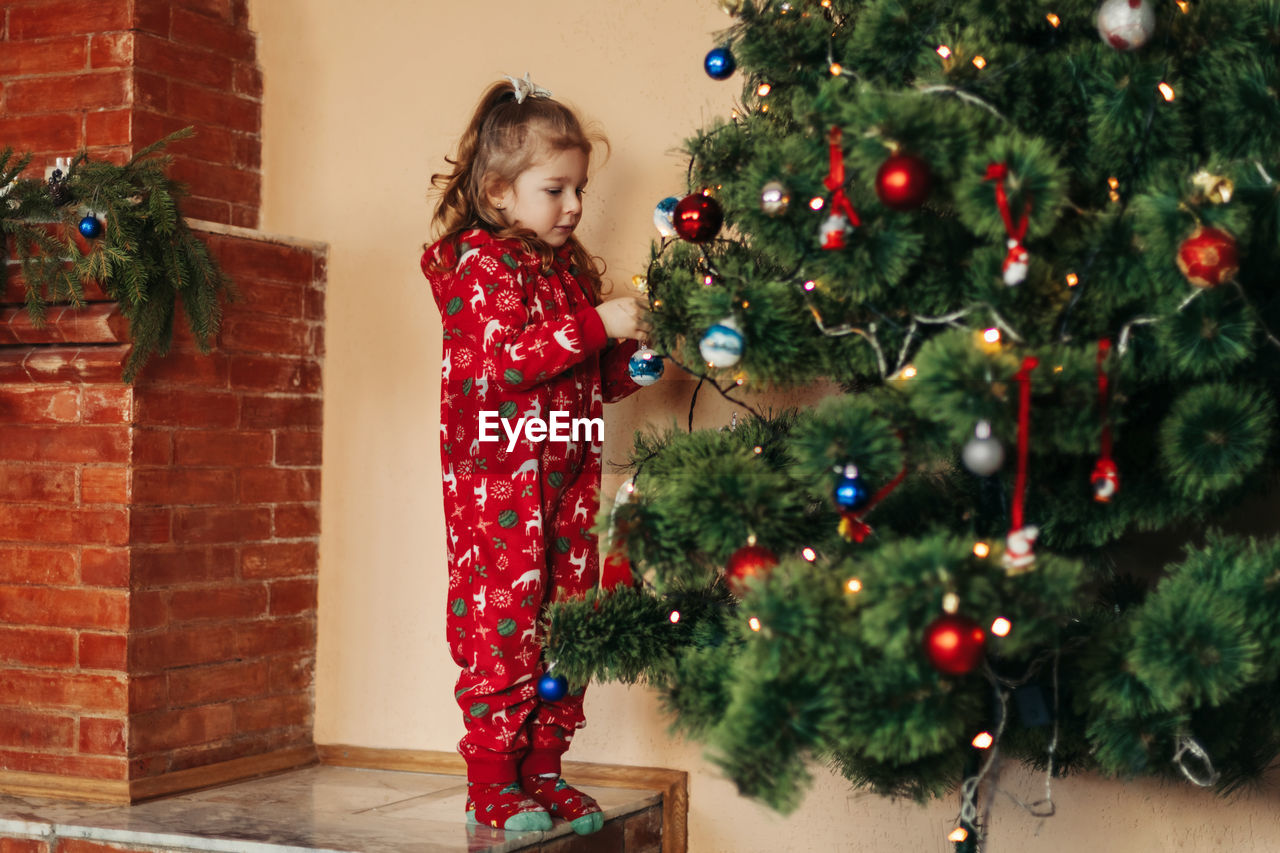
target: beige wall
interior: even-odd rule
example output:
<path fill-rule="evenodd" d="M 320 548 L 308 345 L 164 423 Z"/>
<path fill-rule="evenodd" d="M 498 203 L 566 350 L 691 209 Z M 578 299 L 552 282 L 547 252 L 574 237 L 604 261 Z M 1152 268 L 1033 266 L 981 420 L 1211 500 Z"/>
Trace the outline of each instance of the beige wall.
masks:
<path fill-rule="evenodd" d="M 728 20 L 712 0 L 481 0 L 473 4 L 435 0 L 251 0 L 266 80 L 263 229 L 325 241 L 331 245 L 328 300 L 319 660 L 316 696 L 317 742 L 451 751 L 462 731 L 451 693 L 455 672 L 442 638 L 445 584 L 437 436 L 438 365 L 441 347 L 438 316 L 418 268 L 418 246 L 428 235 L 427 180 L 450 148 L 484 85 L 503 74 L 533 73 L 534 79 L 602 123 L 613 144 L 613 156 L 593 180 L 581 235 L 588 246 L 608 259 L 614 280 L 625 285 L 647 258 L 653 204 L 682 190 L 684 159 L 672 153 L 686 135 L 729 109 L 740 82 L 712 83 L 701 70 L 701 58 Z M 671 739 L 653 696 L 644 690 L 602 684 L 588 694 L 588 727 L 581 732 L 569 757 L 589 761 L 675 767 L 691 771 L 691 851 L 873 851 L 885 853 L 950 850 L 943 837 L 956 811 L 953 798 L 927 809 L 851 792 L 844 782 L 818 769 L 815 789 L 795 815 L 785 819 L 742 799 L 702 760 L 700 747 Z M 1227 806 L 1188 786 L 1124 785 L 1087 778 L 1057 783 L 1058 816 L 1042 826 L 1002 798 L 990 851 L 1280 851 L 1280 822 L 1272 793 L 1256 794 Z M 644 420 L 684 419 L 691 383 L 669 379 L 608 410 L 607 458 L 623 459 L 631 429 Z M 731 407 L 702 395 L 698 425 L 723 425 Z M 1014 771 L 1009 785 L 1027 800 L 1042 792 L 1040 780 Z"/>

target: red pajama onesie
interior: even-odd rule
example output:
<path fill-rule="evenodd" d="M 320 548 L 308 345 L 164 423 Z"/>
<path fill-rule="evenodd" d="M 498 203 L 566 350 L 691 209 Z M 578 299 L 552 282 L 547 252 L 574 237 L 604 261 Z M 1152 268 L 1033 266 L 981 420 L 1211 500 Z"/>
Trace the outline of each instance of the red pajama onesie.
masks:
<path fill-rule="evenodd" d="M 557 252 L 551 270 L 543 275 L 539 257 L 514 240 L 498 240 L 483 230 L 461 234 L 454 246 L 438 242 L 424 254 L 422 265 L 442 317 L 444 342 L 441 393 L 441 447 L 449 572 L 447 631 L 452 656 L 462 668 L 455 692 L 467 730 L 459 745 L 472 783 L 504 783 L 523 775 L 560 772 L 560 758 L 583 719 L 581 693 L 551 703 L 538 698 L 535 685 L 545 669 L 537 628 L 543 602 L 582 593 L 598 584 L 597 538 L 589 532 L 598 508 L 602 436 L 597 430 L 576 440 L 530 440 L 522 429 L 513 449 L 499 419 L 553 421 L 553 412 L 567 427 L 575 419 L 602 418 L 602 404 L 620 399 L 638 389 L 626 369 L 635 341 L 613 346 L 594 307 L 598 300 L 588 278 L 578 278 L 565 248 Z M 481 441 L 481 413 L 485 416 L 495 441 Z M 433 257 L 440 257 L 451 269 L 441 273 L 428 268 Z"/>

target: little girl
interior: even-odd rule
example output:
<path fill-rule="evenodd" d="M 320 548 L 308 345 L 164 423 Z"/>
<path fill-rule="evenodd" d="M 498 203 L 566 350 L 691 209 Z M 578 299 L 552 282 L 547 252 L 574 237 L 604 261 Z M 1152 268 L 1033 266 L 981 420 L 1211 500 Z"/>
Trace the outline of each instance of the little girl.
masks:
<path fill-rule="evenodd" d="M 637 390 L 626 369 L 636 341 L 615 344 L 612 339 L 641 337 L 645 306 L 633 297 L 600 302 L 600 266 L 575 238 L 593 142 L 574 113 L 526 77 L 491 86 L 479 103 L 447 173 L 431 178 L 440 195 L 432 223 L 443 236 L 423 252 L 422 267 L 442 316 L 441 450 L 449 568 L 447 631 L 452 655 L 462 669 L 455 691 L 467 730 L 458 747 L 468 766 L 468 820 L 506 830 L 550 830 L 552 815 L 569 820 L 579 835 L 600 830 L 604 819 L 596 802 L 560 779 L 561 757 L 583 720 L 581 691 L 550 702 L 540 697 L 535 685 L 546 669 L 536 628 L 544 601 L 583 593 L 599 582 L 597 540 L 589 531 L 598 507 L 602 434 L 574 440 L 516 431 L 519 423 L 601 419 L 602 406 Z"/>

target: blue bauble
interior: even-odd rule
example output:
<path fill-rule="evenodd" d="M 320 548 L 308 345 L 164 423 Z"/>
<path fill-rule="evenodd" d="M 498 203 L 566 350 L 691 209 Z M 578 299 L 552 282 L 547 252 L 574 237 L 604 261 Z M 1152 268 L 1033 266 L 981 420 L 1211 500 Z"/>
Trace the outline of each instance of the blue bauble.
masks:
<path fill-rule="evenodd" d="M 662 357 L 646 346 L 642 346 L 636 350 L 629 360 L 628 367 L 630 377 L 637 385 L 648 386 L 658 381 L 663 376 L 664 368 Z"/>
<path fill-rule="evenodd" d="M 675 236 L 677 232 L 674 225 L 674 211 L 680 200 L 672 195 L 661 200 L 654 209 L 653 222 L 660 235 L 665 238 Z"/>
<path fill-rule="evenodd" d="M 843 510 L 855 511 L 863 507 L 869 499 L 869 492 L 855 465 L 846 465 L 834 491 L 834 501 Z"/>
<path fill-rule="evenodd" d="M 717 80 L 724 80 L 732 76 L 736 68 L 736 62 L 732 54 L 727 48 L 717 47 L 709 51 L 704 60 L 704 68 L 709 76 Z"/>
<path fill-rule="evenodd" d="M 568 694 L 568 682 L 563 676 L 553 676 L 548 673 L 543 675 L 537 684 L 537 692 L 539 697 L 545 701 L 555 702 L 562 699 Z"/>
<path fill-rule="evenodd" d="M 726 318 L 709 328 L 700 341 L 699 348 L 702 358 L 713 367 L 718 368 L 733 367 L 740 360 L 745 348 L 745 340 L 732 316 Z"/>
<path fill-rule="evenodd" d="M 87 215 L 80 220 L 78 227 L 80 233 L 87 239 L 95 239 L 101 236 L 103 229 L 102 223 L 95 216 Z"/>

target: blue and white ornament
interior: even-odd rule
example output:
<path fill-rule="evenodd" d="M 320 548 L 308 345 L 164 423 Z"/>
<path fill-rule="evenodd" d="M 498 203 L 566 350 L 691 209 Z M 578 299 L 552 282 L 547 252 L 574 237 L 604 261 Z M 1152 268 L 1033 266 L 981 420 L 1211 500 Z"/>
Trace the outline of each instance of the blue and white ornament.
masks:
<path fill-rule="evenodd" d="M 870 497 L 868 489 L 856 466 L 850 463 L 843 466 L 841 476 L 834 490 L 834 501 L 842 510 L 855 511 L 865 506 Z"/>
<path fill-rule="evenodd" d="M 78 225 L 78 229 L 81 235 L 88 239 L 96 239 L 101 236 L 103 229 L 102 223 L 96 216 L 89 214 L 82 218 Z"/>
<path fill-rule="evenodd" d="M 702 357 L 712 368 L 725 368 L 734 366 L 740 361 L 745 347 L 745 339 L 734 318 L 729 316 L 709 328 L 700 341 L 699 348 Z"/>
<path fill-rule="evenodd" d="M 680 200 L 672 195 L 661 200 L 655 208 L 653 216 L 653 224 L 663 238 L 675 237 L 677 233 L 674 224 L 674 211 Z"/>
<path fill-rule="evenodd" d="M 707 53 L 704 62 L 704 68 L 709 76 L 716 80 L 724 80 L 732 76 L 736 68 L 736 62 L 728 47 L 716 47 Z"/>
<path fill-rule="evenodd" d="M 662 377 L 664 370 L 663 358 L 647 346 L 640 346 L 629 359 L 628 368 L 629 375 L 636 384 L 642 386 L 648 386 L 656 382 Z"/>
<path fill-rule="evenodd" d="M 568 683 L 564 677 L 552 675 L 548 672 L 539 679 L 536 689 L 539 697 L 545 701 L 554 702 L 563 699 L 568 692 Z"/>

